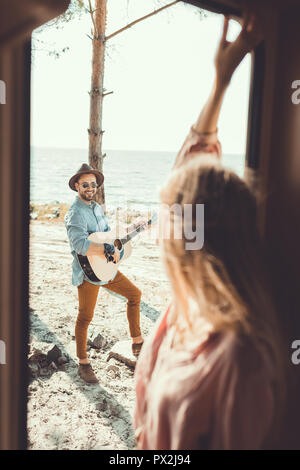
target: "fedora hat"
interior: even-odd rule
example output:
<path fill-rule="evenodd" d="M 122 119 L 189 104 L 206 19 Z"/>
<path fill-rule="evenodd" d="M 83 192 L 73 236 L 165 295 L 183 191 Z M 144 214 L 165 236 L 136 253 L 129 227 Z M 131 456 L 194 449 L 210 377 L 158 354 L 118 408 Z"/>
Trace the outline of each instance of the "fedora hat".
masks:
<path fill-rule="evenodd" d="M 72 176 L 69 181 L 69 186 L 72 190 L 77 192 L 76 187 L 75 189 L 75 184 L 81 175 L 86 174 L 94 174 L 96 177 L 97 182 L 98 186 L 102 186 L 104 179 L 104 175 L 98 170 L 94 169 L 89 165 L 85 163 L 84 164 L 83 163 L 77 172 L 77 173 Z"/>

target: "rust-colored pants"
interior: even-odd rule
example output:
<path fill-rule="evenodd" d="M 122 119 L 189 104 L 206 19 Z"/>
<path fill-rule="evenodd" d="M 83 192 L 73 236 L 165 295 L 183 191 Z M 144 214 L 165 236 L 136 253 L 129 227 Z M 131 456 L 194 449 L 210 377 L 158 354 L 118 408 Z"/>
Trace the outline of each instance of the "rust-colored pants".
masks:
<path fill-rule="evenodd" d="M 87 333 L 89 324 L 92 320 L 100 286 L 92 284 L 84 280 L 83 283 L 78 287 L 79 311 L 76 323 L 75 332 L 77 355 L 78 359 L 85 359 L 87 356 L 86 348 L 87 344 Z M 119 271 L 113 280 L 102 286 L 127 298 L 127 316 L 129 324 L 130 336 L 133 338 L 141 335 L 140 324 L 140 307 L 141 291 L 124 275 Z"/>

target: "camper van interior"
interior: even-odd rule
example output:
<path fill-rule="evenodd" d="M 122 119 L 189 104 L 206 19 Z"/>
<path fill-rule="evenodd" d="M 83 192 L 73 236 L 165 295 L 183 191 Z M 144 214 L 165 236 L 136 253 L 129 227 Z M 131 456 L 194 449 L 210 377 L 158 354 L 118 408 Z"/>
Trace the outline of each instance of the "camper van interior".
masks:
<path fill-rule="evenodd" d="M 281 423 L 281 435 L 275 449 L 300 449 L 300 407 L 299 403 L 300 383 L 300 364 L 295 353 L 300 343 L 300 216 L 300 57 L 299 53 L 300 35 L 299 21 L 300 13 L 300 2 L 296 0 L 189 0 L 185 2 L 209 11 L 235 18 L 242 17 L 244 6 L 255 5 L 263 18 L 264 40 L 251 55 L 251 84 L 247 130 L 246 166 L 244 171 L 252 174 L 258 189 L 263 196 L 259 207 L 257 223 L 269 255 L 274 276 L 273 288 L 277 306 L 281 314 L 281 324 L 286 340 L 286 367 L 289 377 L 287 387 L 288 398 L 285 413 Z M 69 0 L 0 0 L 0 222 L 0 391 L 0 449 L 27 449 L 27 387 L 28 383 L 27 360 L 29 336 L 29 228 L 30 152 L 31 34 L 34 29 L 61 14 L 68 8 Z"/>

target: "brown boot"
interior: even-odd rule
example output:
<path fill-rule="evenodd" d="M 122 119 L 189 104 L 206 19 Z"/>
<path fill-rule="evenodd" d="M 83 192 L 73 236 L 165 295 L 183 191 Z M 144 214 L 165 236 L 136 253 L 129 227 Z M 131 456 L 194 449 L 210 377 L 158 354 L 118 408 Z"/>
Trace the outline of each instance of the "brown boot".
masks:
<path fill-rule="evenodd" d="M 79 376 L 86 382 L 89 383 L 98 383 L 99 381 L 96 376 L 91 366 L 91 364 L 79 364 L 78 371 Z"/>
<path fill-rule="evenodd" d="M 143 345 L 143 341 L 142 343 L 132 343 L 132 349 L 133 355 L 137 358 L 138 358 Z"/>

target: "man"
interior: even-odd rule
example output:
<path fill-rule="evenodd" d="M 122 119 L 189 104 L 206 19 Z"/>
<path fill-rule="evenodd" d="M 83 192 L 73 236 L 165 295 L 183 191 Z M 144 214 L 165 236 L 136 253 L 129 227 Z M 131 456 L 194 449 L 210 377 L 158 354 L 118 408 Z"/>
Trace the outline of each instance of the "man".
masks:
<path fill-rule="evenodd" d="M 141 291 L 125 276 L 119 270 L 112 280 L 108 282 L 93 282 L 84 274 L 76 255 L 91 256 L 97 255 L 106 259 L 108 255 L 113 262 L 118 262 L 120 257 L 119 252 L 107 254 L 104 244 L 92 242 L 87 237 L 92 233 L 110 231 L 107 220 L 100 205 L 93 201 L 97 188 L 103 184 L 104 178 L 103 174 L 99 171 L 86 164 L 82 164 L 77 173 L 71 177 L 69 184 L 70 188 L 78 193 L 74 202 L 65 216 L 65 223 L 73 257 L 72 272 L 72 284 L 78 288 L 79 310 L 75 329 L 76 349 L 79 362 L 78 372 L 81 378 L 88 383 L 97 383 L 98 380 L 88 360 L 86 348 L 88 327 L 93 317 L 100 285 L 127 298 L 127 315 L 132 343 L 133 354 L 137 357 L 141 349 L 143 342 L 140 327 L 140 307 Z"/>

